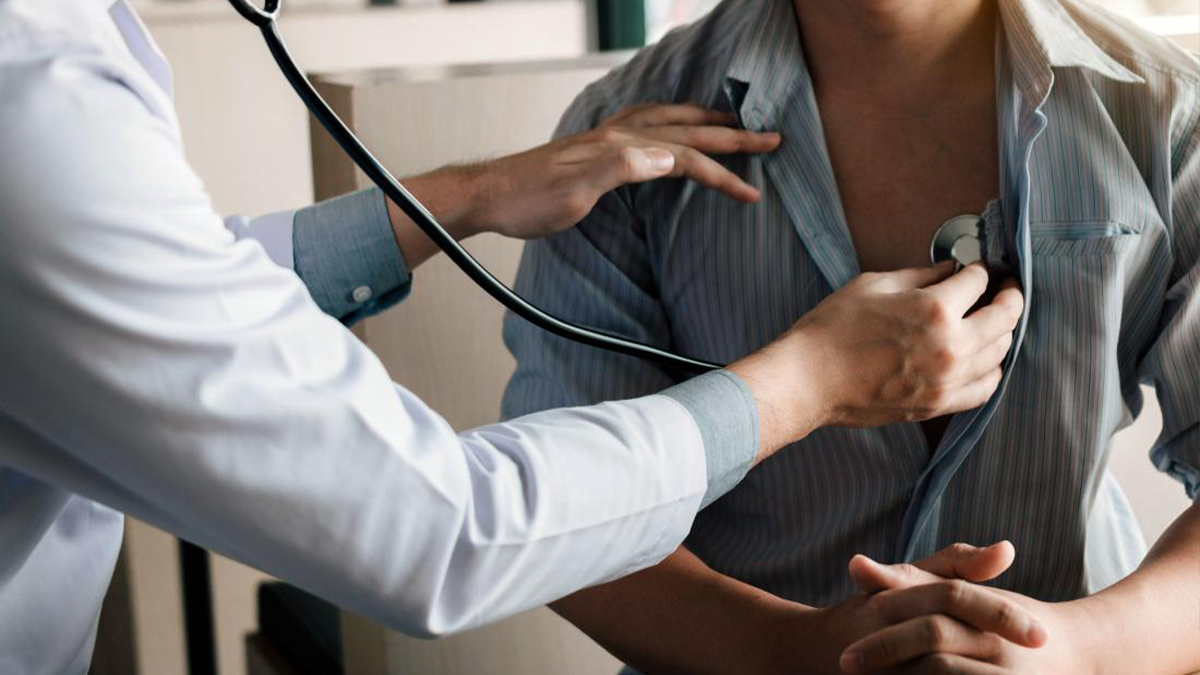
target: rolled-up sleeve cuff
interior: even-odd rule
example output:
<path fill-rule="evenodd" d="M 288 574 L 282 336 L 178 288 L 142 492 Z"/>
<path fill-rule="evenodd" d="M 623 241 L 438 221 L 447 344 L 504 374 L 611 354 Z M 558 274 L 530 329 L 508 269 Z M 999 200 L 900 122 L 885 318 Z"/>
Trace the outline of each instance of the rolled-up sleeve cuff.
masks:
<path fill-rule="evenodd" d="M 1196 424 L 1168 440 L 1160 440 L 1151 451 L 1151 459 L 1158 469 L 1182 483 L 1188 495 L 1193 501 L 1200 502 L 1200 424 Z"/>
<path fill-rule="evenodd" d="M 739 377 L 725 370 L 717 370 L 697 377 L 662 392 L 684 406 L 695 420 L 704 443 L 707 466 L 708 488 L 701 503 L 701 508 L 710 504 L 738 484 L 750 469 L 758 452 L 760 437 L 758 411 L 756 402 L 751 391 Z"/>
<path fill-rule="evenodd" d="M 407 295 L 411 286 L 411 277 L 392 232 L 384 195 L 376 187 L 352 193 L 299 210 L 294 217 L 293 243 L 295 270 L 320 308 L 345 323 L 351 324 L 393 306 Z"/>

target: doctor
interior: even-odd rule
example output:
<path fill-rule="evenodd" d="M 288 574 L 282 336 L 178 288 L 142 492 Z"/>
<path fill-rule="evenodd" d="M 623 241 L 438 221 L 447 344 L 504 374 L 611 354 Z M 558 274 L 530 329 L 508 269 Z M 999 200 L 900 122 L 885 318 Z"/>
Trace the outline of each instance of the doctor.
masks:
<path fill-rule="evenodd" d="M 697 510 L 735 484 L 753 465 L 822 424 L 869 425 L 938 415 L 979 405 L 996 386 L 999 360 L 1020 309 L 1020 295 L 1010 291 L 970 317 L 928 325 L 922 318 L 939 311 L 961 317 L 983 292 L 986 276 L 978 267 L 950 277 L 946 268 L 862 277 L 843 289 L 764 351 L 652 397 L 547 413 L 460 433 L 388 376 L 376 358 L 343 325 L 402 299 L 414 268 L 434 251 L 422 234 L 374 190 L 258 220 L 219 218 L 186 161 L 172 104 L 170 70 L 131 9 L 121 0 L 0 0 L 0 484 L 0 673 L 86 673 L 100 607 L 120 545 L 125 513 L 300 585 L 358 612 L 419 636 L 441 634 L 491 621 L 653 564 L 680 545 Z M 483 165 L 442 170 L 405 182 L 460 237 L 487 229 L 518 237 L 545 236 L 572 225 L 603 193 L 624 182 L 682 175 L 750 202 L 758 195 L 702 153 L 772 150 L 780 139 L 733 130 L 726 117 L 691 106 L 653 106 L 626 111 L 597 131 Z M 254 118 L 230 100 L 227 113 Z"/>

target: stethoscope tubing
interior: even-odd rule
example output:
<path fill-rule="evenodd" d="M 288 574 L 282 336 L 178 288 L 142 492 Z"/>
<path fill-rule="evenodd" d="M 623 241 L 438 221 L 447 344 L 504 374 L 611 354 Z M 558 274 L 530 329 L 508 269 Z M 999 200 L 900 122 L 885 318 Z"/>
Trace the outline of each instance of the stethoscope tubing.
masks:
<path fill-rule="evenodd" d="M 344 151 L 367 176 L 390 199 L 478 286 L 516 315 L 555 335 L 589 346 L 644 359 L 685 372 L 697 374 L 719 369 L 721 365 L 681 355 L 650 345 L 582 326 L 559 318 L 533 305 L 499 281 L 438 223 L 434 217 L 372 154 L 329 106 L 300 71 L 278 32 L 276 21 L 280 0 L 266 0 L 264 8 L 259 8 L 244 0 L 228 0 L 240 14 L 260 29 L 271 54 L 287 80 L 308 109 Z"/>

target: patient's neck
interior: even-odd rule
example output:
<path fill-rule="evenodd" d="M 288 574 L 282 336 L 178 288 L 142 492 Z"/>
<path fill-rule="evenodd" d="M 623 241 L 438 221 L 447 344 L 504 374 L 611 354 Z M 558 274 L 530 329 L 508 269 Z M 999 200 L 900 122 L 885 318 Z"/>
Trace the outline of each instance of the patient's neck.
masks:
<path fill-rule="evenodd" d="M 996 11 L 995 0 L 793 0 L 799 21 L 809 69 L 818 89 L 850 83 L 886 97 L 889 93 L 911 97 L 938 93 L 950 85 L 963 94 L 961 87 L 990 84 L 992 76 Z"/>

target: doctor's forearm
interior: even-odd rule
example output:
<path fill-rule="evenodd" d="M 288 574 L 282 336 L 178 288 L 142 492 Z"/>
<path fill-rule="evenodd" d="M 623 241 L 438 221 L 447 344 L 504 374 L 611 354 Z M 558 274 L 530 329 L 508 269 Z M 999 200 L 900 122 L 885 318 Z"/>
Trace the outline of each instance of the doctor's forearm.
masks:
<path fill-rule="evenodd" d="M 1086 672 L 1098 675 L 1179 675 L 1200 671 L 1200 504 L 1194 504 L 1180 516 L 1156 543 L 1139 569 L 1122 581 L 1099 593 L 1076 602 L 1089 620 L 1074 634 L 1066 638 L 1088 643 L 1082 652 L 1091 655 L 1092 662 Z"/>

